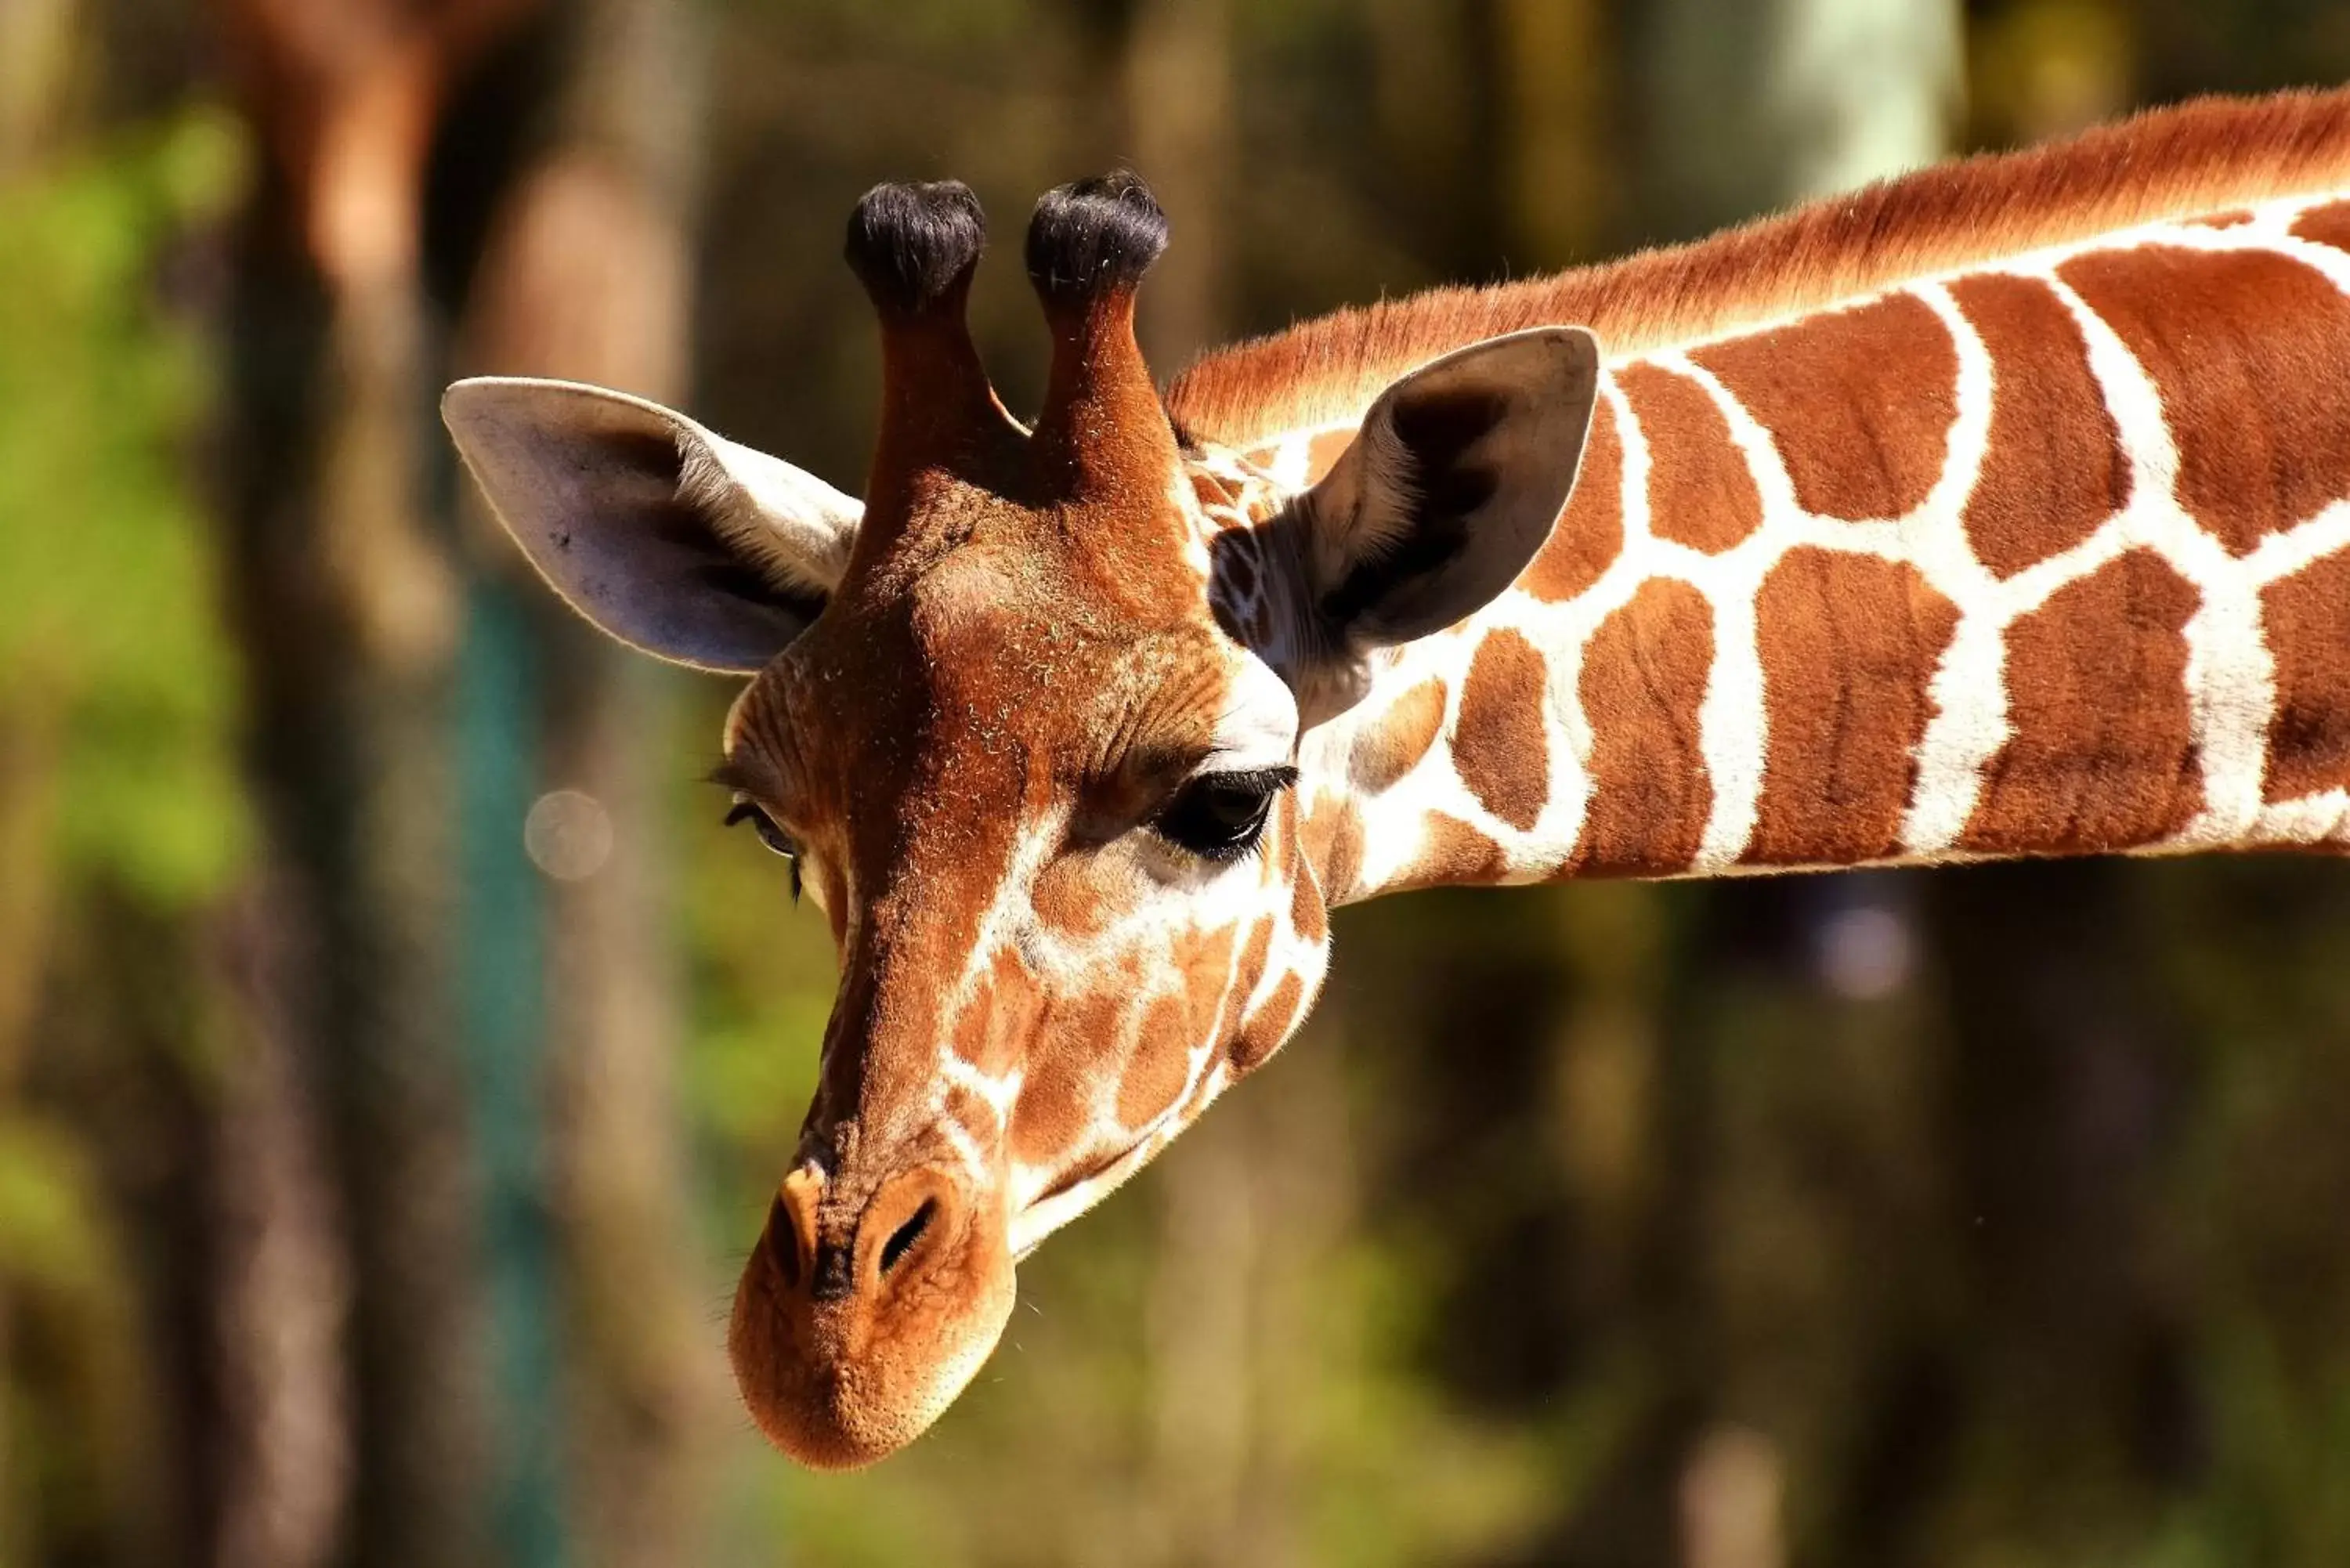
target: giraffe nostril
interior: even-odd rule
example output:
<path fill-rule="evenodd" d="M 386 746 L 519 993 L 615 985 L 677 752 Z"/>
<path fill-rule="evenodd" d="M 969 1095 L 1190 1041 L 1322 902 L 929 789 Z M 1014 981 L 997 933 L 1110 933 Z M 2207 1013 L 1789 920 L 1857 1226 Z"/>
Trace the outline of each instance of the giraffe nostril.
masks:
<path fill-rule="evenodd" d="M 937 1209 L 937 1199 L 933 1198 L 925 1199 L 913 1214 L 888 1238 L 879 1258 L 879 1273 L 886 1277 L 921 1236 L 933 1218 Z"/>
<path fill-rule="evenodd" d="M 772 1202 L 766 1230 L 765 1243 L 772 1261 L 785 1289 L 795 1289 L 801 1281 L 801 1241 L 790 1207 L 779 1193 Z"/>

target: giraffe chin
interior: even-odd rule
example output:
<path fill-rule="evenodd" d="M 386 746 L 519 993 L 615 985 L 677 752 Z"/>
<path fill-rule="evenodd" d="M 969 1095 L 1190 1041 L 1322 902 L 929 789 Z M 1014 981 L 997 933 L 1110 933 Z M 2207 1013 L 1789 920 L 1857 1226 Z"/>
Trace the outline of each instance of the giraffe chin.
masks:
<path fill-rule="evenodd" d="M 876 1463 L 919 1438 L 953 1402 L 992 1353 L 1008 1321 L 1016 1293 L 1003 1223 L 992 1209 L 946 1234 L 925 1236 L 890 1274 L 829 1298 L 803 1287 L 778 1246 L 792 1247 L 790 1235 L 777 1238 L 778 1209 L 743 1270 L 733 1309 L 727 1346 L 740 1392 L 761 1432 L 785 1456 L 814 1469 L 847 1470 Z"/>

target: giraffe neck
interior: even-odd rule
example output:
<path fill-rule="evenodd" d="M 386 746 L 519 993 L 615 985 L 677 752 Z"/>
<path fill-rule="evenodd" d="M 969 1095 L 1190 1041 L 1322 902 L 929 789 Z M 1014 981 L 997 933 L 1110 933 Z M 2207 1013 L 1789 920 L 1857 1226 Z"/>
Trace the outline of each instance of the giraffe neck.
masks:
<path fill-rule="evenodd" d="M 2328 195 L 2157 224 L 1908 282 L 1835 307 L 1613 363 L 1576 489 L 1550 542 L 1515 585 L 1476 619 L 1393 653 L 1362 705 L 1306 737 L 1306 815 L 1334 901 L 1412 886 L 1595 876 L 1677 877 L 2028 856 L 2350 845 L 2350 202 Z M 1331 433 L 1302 431 L 1264 454 L 1277 477 L 1302 479 Z"/>

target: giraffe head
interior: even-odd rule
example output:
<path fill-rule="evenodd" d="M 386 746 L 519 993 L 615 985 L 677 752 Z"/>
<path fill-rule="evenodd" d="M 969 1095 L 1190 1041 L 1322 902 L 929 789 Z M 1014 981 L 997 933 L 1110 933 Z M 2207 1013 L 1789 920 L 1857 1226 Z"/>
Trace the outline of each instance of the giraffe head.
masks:
<path fill-rule="evenodd" d="M 995 400 L 962 319 L 984 223 L 961 184 L 880 186 L 853 214 L 847 252 L 879 317 L 884 386 L 877 446 L 862 503 L 653 404 L 574 384 L 486 379 L 452 387 L 446 419 L 494 509 L 556 589 L 608 633 L 671 660 L 752 677 L 725 725 L 723 782 L 830 921 L 841 971 L 812 1106 L 737 1293 L 729 1345 L 745 1402 L 781 1449 L 818 1467 L 869 1462 L 919 1435 L 986 1359 L 1013 1306 L 1014 1261 L 1146 1162 L 1229 1084 L 1263 1062 L 1301 1021 L 1324 973 L 1327 895 L 1296 784 L 1301 729 L 1344 708 L 1383 648 L 1451 624 L 1502 590 L 1543 542 L 1571 483 L 1596 374 L 1589 337 L 1569 329 L 1523 334 L 1444 359 L 1392 388 L 1319 485 L 1289 496 L 1186 444 L 1170 425 L 1132 333 L 1135 288 L 1165 242 L 1165 220 L 1139 181 L 1123 175 L 1057 189 L 1036 208 L 1025 256 L 1053 337 L 1048 391 L 1027 429 Z"/>

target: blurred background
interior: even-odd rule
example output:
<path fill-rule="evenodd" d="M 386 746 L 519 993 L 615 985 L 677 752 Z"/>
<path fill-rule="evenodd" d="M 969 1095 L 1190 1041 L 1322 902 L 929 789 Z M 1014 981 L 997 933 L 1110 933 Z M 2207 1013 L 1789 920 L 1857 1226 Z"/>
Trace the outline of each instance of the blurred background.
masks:
<path fill-rule="evenodd" d="M 1176 236 L 1145 296 L 1147 342 L 1163 375 L 1203 346 L 1352 301 L 1600 259 L 1963 150 L 2028 142 L 2154 101 L 2350 78 L 2350 6 L 2313 0 L 0 0 L 0 1564 L 15 1565 L 1455 1564 L 2283 1567 L 2350 1563 L 2350 881 L 2339 866 L 2271 858 L 1412 896 L 1342 915 L 1333 984 L 1305 1033 L 1146 1175 L 1024 1267 L 1015 1325 L 970 1395 L 913 1450 L 857 1478 L 806 1476 L 768 1453 L 735 1405 L 721 1356 L 725 1303 L 804 1112 L 832 977 L 824 926 L 703 784 L 730 686 L 632 660 L 567 618 L 461 491 L 432 403 L 457 373 L 552 373 L 637 389 L 858 489 L 877 389 L 868 312 L 837 254 L 850 202 L 880 178 L 961 176 L 996 214 L 974 322 L 1008 403 L 1034 406 L 1045 344 L 1011 242 L 1045 185 L 1128 162 L 1156 183 Z"/>

